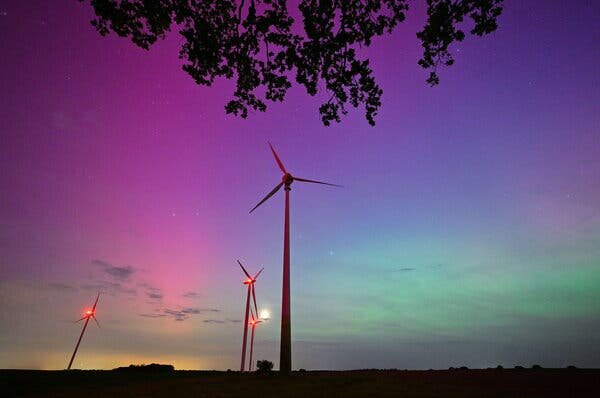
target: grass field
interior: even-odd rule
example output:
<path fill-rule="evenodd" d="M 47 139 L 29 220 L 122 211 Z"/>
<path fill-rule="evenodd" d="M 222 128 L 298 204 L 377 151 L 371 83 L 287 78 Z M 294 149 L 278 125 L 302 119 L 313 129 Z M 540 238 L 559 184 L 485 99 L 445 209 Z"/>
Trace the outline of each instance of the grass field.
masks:
<path fill-rule="evenodd" d="M 242 397 L 251 395 L 261 397 L 440 397 L 600 397 L 600 370 L 572 369 L 506 369 L 501 370 L 387 371 L 314 371 L 299 373 L 286 377 L 274 375 L 239 374 L 235 372 L 176 371 L 168 373 L 123 373 L 108 371 L 54 371 L 0 370 L 0 397 L 154 397 Z"/>

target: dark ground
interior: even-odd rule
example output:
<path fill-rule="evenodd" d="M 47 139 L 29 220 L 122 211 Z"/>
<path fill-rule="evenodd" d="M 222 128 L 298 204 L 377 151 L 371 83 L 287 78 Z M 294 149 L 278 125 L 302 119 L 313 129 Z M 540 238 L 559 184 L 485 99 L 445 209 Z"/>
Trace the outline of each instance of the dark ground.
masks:
<path fill-rule="evenodd" d="M 261 397 L 399 397 L 600 397 L 600 370 L 572 369 L 513 369 L 495 370 L 396 371 L 348 371 L 332 372 L 326 371 L 296 372 L 291 376 L 264 375 L 197 371 L 177 371 L 166 373 L 128 373 L 109 371 L 52 371 L 0 370 L 0 397 L 154 397 L 240 397 L 252 395 Z"/>

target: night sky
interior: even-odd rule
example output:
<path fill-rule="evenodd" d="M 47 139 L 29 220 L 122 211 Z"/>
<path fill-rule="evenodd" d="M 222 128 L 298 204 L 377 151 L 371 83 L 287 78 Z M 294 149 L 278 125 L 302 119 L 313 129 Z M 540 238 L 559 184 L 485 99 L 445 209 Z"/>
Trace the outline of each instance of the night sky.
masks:
<path fill-rule="evenodd" d="M 102 329 L 90 324 L 73 367 L 110 368 L 137 363 L 172 363 L 176 368 L 237 369 L 239 362 L 245 292 L 238 257 L 253 271 L 266 267 L 256 285 L 259 306 L 272 314 L 257 330 L 255 358 L 273 360 L 278 367 L 283 223 L 283 190 L 249 216 L 248 211 L 282 178 L 266 143 L 270 140 L 293 175 L 341 184 L 343 188 L 294 183 L 291 194 L 293 367 L 310 369 L 483 367 L 524 365 L 600 367 L 600 53 L 600 3 L 592 0 L 507 0 L 498 31 L 486 38 L 468 38 L 452 48 L 457 64 L 441 71 L 441 85 L 430 89 L 425 82 L 428 73 L 416 65 L 422 51 L 415 34 L 424 24 L 423 2 L 416 1 L 407 19 L 392 36 L 377 40 L 367 52 L 384 93 L 376 128 L 368 125 L 361 110 L 354 110 L 339 124 L 323 128 L 317 111 L 322 100 L 294 87 L 283 104 L 270 105 L 266 113 L 252 113 L 247 120 L 226 115 L 223 106 L 231 97 L 233 82 L 221 81 L 209 88 L 196 85 L 181 69 L 177 32 L 146 51 L 113 34 L 103 39 L 90 24 L 93 12 L 88 3 L 62 1 L 1 1 L 0 16 L 0 368 L 65 369 L 81 327 L 75 322 L 101 289 L 97 313 Z"/>

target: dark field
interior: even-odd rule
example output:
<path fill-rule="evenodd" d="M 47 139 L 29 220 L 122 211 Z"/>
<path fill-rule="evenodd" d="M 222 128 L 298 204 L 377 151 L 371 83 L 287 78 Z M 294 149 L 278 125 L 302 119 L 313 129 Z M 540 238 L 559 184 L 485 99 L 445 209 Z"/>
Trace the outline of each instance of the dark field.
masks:
<path fill-rule="evenodd" d="M 570 369 L 507 369 L 500 370 L 408 371 L 344 371 L 336 372 L 320 371 L 296 373 L 289 377 L 266 375 L 195 371 L 178 371 L 167 373 L 121 373 L 109 371 L 42 371 L 0 370 L 0 396 L 5 397 L 170 397 L 242 397 L 246 396 L 271 397 L 437 397 L 600 397 L 600 370 Z"/>

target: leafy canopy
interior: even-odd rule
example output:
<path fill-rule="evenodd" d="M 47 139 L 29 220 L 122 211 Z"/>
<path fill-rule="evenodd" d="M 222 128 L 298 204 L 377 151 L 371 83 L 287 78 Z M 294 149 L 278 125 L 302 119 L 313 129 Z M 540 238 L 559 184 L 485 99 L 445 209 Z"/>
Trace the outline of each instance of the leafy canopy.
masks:
<path fill-rule="evenodd" d="M 329 99 L 320 106 L 319 111 L 324 124 L 329 125 L 333 121 L 340 122 L 341 115 L 347 114 L 348 105 L 355 107 L 363 106 L 368 123 L 374 126 L 383 91 L 375 81 L 368 59 L 359 57 L 356 50 L 369 46 L 374 38 L 391 33 L 400 22 L 404 21 L 410 0 L 298 0 L 298 11 L 303 21 L 297 23 L 289 12 L 286 0 L 89 0 L 97 16 L 91 23 L 103 37 L 112 31 L 120 36 L 128 37 L 139 47 L 147 49 L 160 38 L 164 38 L 171 28 L 177 29 L 184 40 L 178 56 L 184 61 L 183 68 L 198 84 L 209 86 L 219 77 L 237 80 L 233 98 L 225 106 L 226 112 L 246 118 L 249 110 L 266 111 L 266 101 L 283 101 L 294 80 L 312 96 L 323 90 Z M 423 47 L 423 56 L 417 63 L 430 72 L 427 82 L 432 86 L 439 83 L 438 67 L 452 65 L 454 60 L 449 50 L 450 44 L 465 39 L 465 33 L 459 26 L 466 17 L 474 23 L 469 33 L 479 36 L 495 31 L 503 0 L 426 0 L 428 18 L 424 27 L 417 35 Z"/>

